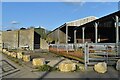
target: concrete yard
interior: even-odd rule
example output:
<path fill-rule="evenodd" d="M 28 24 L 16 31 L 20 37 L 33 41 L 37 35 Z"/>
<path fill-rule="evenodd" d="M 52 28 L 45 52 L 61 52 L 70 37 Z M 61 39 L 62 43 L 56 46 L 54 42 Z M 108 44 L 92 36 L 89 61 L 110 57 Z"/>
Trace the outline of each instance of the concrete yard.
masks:
<path fill-rule="evenodd" d="M 94 71 L 93 68 L 94 67 L 88 67 L 90 68 L 89 71 L 83 72 L 84 71 L 68 72 L 64 73 L 66 72 L 54 71 L 53 71 L 37 72 L 39 71 L 35 72 L 33 72 L 32 62 L 31 61 L 29 62 L 22 62 L 22 66 L 21 66 L 7 58 L 8 57 L 4 54 L 0 54 L 1 57 L 2 55 L 2 66 L 1 66 L 4 70 L 5 71 L 6 71 L 6 72 L 5 75 L 3 71 L 2 73 L 2 78 L 33 78 L 37 79 L 50 78 L 117 78 L 115 79 L 119 78 L 118 71 L 117 72 L 113 66 L 109 66 L 108 69 L 107 73 L 103 74 L 100 74 Z M 46 52 L 48 53 L 44 52 L 41 52 L 41 53 L 38 51 L 34 52 L 36 53 L 26 53 L 29 54 L 33 57 L 30 58 L 41 57 L 46 59 L 46 61 L 51 61 L 51 63 L 48 63 L 53 66 L 55 65 L 57 66 L 56 64 L 63 60 L 64 58 L 60 56 L 56 55 L 52 53 Z M 8 69 L 8 72 L 5 70 L 7 70 L 7 68 L 8 66 L 10 70 L 10 73 Z M 7 64 L 7 67 L 4 67 L 6 66 Z"/>

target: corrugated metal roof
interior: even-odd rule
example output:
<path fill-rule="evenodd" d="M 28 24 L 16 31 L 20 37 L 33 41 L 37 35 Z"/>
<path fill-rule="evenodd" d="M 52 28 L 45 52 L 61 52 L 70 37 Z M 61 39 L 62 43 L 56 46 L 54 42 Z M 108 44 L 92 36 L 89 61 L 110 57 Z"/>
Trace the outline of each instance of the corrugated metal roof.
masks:
<path fill-rule="evenodd" d="M 87 17 L 76 20 L 64 23 L 64 24 L 59 27 L 55 29 L 49 33 L 47 35 L 53 32 L 59 28 L 61 28 L 65 26 L 80 26 L 89 22 L 93 21 L 97 19 L 98 18 L 94 16 L 90 16 L 88 17 Z"/>
<path fill-rule="evenodd" d="M 87 23 L 97 19 L 98 18 L 94 16 L 91 16 L 87 17 L 76 20 L 69 22 L 66 23 L 68 27 L 69 26 L 80 26 Z"/>
<path fill-rule="evenodd" d="M 85 26 L 91 24 L 92 24 L 96 22 L 103 22 L 104 23 L 106 21 L 115 20 L 115 16 L 118 15 L 116 16 L 120 16 L 120 11 L 119 11 L 112 13 L 102 17 L 92 21 L 82 25 L 75 28 L 75 29 L 79 29 L 77 28 Z"/>

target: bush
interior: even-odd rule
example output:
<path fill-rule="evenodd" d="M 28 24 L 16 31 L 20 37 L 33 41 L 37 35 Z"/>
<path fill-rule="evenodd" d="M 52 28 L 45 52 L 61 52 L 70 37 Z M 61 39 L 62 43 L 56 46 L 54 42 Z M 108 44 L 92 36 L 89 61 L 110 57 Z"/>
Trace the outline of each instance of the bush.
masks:
<path fill-rule="evenodd" d="M 47 65 L 42 65 L 44 66 L 39 66 L 38 69 L 40 71 L 47 71 L 51 69 L 51 67 Z"/>
<path fill-rule="evenodd" d="M 40 66 L 35 69 L 38 69 L 38 71 L 54 71 L 58 69 L 53 67 L 52 67 L 48 65 L 42 65 L 44 66 Z"/>
<path fill-rule="evenodd" d="M 80 67 L 76 65 L 76 71 L 77 71 L 81 70 L 78 68 Z"/>

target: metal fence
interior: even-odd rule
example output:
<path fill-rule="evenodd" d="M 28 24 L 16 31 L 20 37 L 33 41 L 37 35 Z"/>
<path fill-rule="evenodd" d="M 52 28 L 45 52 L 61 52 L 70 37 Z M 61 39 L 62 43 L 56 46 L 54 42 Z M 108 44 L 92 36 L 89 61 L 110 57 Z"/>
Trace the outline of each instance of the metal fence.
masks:
<path fill-rule="evenodd" d="M 82 47 L 84 47 L 84 44 L 50 44 L 50 48 L 51 47 L 59 49 L 66 49 L 64 50 L 69 51 L 81 48 Z"/>
<path fill-rule="evenodd" d="M 96 43 L 98 44 L 94 43 L 90 44 L 89 42 L 89 44 L 85 44 L 85 54 L 84 52 L 85 56 L 84 54 L 85 60 L 84 58 L 85 64 L 85 65 L 86 70 L 88 65 L 93 65 L 99 62 L 105 62 L 109 65 L 114 65 L 116 61 L 120 58 L 119 53 L 118 49 L 119 51 L 119 44 L 113 43 Z"/>
<path fill-rule="evenodd" d="M 51 46 L 54 50 L 54 52 L 56 52 L 60 54 L 62 53 L 60 52 L 62 48 L 62 51 L 64 51 L 68 52 L 69 55 L 69 51 L 74 51 L 72 52 L 79 51 L 79 49 L 82 49 L 83 53 L 82 52 L 83 56 L 82 56 L 85 66 L 86 71 L 88 69 L 86 68 L 90 65 L 93 65 L 99 62 L 105 62 L 109 64 L 107 65 L 112 64 L 113 64 L 117 61 L 116 60 L 120 59 L 120 43 L 116 44 L 117 43 L 87 43 L 83 44 L 50 44 L 50 48 Z M 77 53 L 73 53 L 71 54 L 75 54 Z"/>

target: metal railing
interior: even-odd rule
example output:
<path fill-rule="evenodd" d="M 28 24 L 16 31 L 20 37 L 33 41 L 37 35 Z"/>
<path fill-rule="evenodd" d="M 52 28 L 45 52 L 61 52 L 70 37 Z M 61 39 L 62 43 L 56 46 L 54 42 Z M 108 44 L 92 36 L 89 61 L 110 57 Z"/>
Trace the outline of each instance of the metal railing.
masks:
<path fill-rule="evenodd" d="M 88 64 L 89 65 L 93 65 L 99 62 L 105 62 L 109 65 L 111 65 L 115 63 L 115 61 L 119 59 L 120 58 L 118 53 L 119 51 L 118 52 L 119 48 L 118 50 L 119 46 L 119 45 L 115 43 L 88 43 L 90 44 L 85 44 L 85 56 L 84 54 L 85 60 L 84 58 L 85 62 L 85 68 L 87 69 Z"/>
<path fill-rule="evenodd" d="M 84 46 L 84 44 L 51 44 L 48 46 L 55 48 L 61 49 L 65 49 L 69 51 L 69 50 L 73 50 L 78 49 Z"/>
<path fill-rule="evenodd" d="M 97 63 L 102 61 L 103 63 L 103 61 L 107 63 L 118 60 L 119 58 L 120 60 L 120 43 L 116 44 L 118 43 L 87 43 L 83 44 L 50 44 L 50 47 L 54 48 L 56 52 L 59 52 L 59 49 L 64 49 L 62 50 L 67 52 L 72 51 L 80 51 L 78 50 L 82 48 L 83 52 L 82 55 L 83 53 L 84 62 L 86 71 L 88 66 L 89 65 L 93 65 Z"/>

